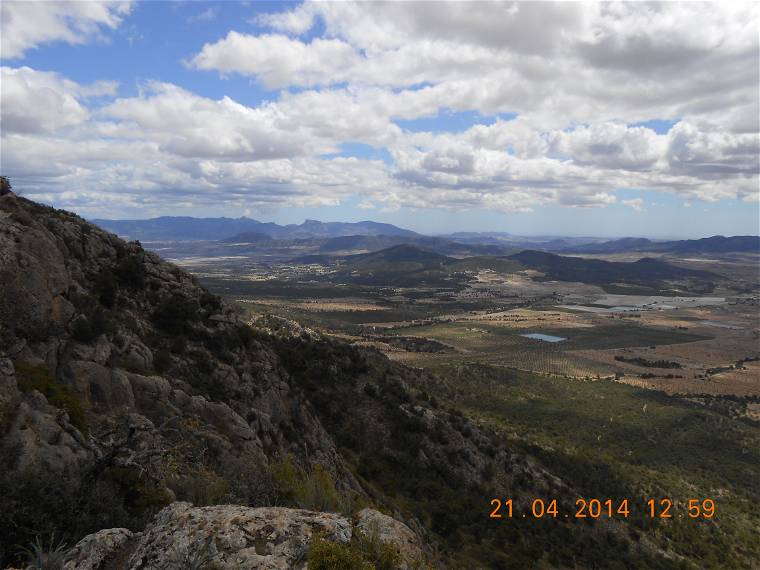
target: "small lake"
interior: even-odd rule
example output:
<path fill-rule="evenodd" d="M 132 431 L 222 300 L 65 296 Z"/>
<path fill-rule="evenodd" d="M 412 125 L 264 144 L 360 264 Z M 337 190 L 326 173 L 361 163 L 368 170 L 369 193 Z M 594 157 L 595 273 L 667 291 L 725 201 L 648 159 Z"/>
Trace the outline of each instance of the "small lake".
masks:
<path fill-rule="evenodd" d="M 554 343 L 563 341 L 568 339 L 567 338 L 556 336 L 548 335 L 540 333 L 527 333 L 525 334 L 521 334 L 520 336 L 533 339 Z"/>

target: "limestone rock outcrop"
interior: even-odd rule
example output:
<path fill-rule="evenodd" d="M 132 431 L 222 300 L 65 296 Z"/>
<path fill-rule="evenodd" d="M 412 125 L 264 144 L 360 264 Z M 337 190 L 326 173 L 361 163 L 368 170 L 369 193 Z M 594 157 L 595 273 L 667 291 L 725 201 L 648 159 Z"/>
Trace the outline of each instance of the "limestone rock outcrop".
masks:
<path fill-rule="evenodd" d="M 418 540 L 412 531 L 402 523 L 371 509 L 361 510 L 355 526 L 351 519 L 337 514 L 278 507 L 253 508 L 231 505 L 196 507 L 179 501 L 163 509 L 142 533 L 132 533 L 126 529 L 108 529 L 86 536 L 71 551 L 64 570 L 106 570 L 110 569 L 139 570 L 155 569 L 174 570 L 200 567 L 193 564 L 203 563 L 220 570 L 289 570 L 306 568 L 311 540 L 317 535 L 327 540 L 345 544 L 351 541 L 353 532 L 373 533 L 381 540 L 396 546 L 401 556 L 400 568 L 406 568 L 421 558 Z"/>

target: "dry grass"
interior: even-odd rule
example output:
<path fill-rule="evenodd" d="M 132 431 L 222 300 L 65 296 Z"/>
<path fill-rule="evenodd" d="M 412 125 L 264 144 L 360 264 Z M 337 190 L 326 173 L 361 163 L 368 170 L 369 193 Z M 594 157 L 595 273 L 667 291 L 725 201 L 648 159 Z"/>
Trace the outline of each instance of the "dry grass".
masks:
<path fill-rule="evenodd" d="M 525 309 L 515 309 L 511 310 L 491 313 L 464 316 L 460 320 L 464 321 L 488 324 L 513 328 L 539 328 L 543 327 L 562 328 L 586 328 L 595 326 L 589 319 L 573 313 L 556 311 L 540 311 Z"/>
<path fill-rule="evenodd" d="M 313 312 L 370 312 L 387 310 L 387 307 L 382 307 L 367 301 L 359 300 L 328 300 L 322 299 L 291 301 L 285 301 L 270 299 L 257 299 L 256 302 L 263 305 L 288 307 Z"/>

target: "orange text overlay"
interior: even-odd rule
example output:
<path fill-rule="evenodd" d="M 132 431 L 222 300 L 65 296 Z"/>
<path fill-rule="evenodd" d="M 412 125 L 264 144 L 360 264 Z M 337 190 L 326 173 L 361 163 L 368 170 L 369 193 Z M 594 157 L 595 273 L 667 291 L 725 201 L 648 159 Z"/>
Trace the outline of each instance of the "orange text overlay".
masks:
<path fill-rule="evenodd" d="M 667 498 L 646 498 L 642 501 L 636 502 L 626 499 L 579 498 L 572 504 L 563 504 L 560 500 L 551 498 L 539 498 L 517 501 L 510 498 L 503 499 L 495 498 L 490 500 L 490 519 L 530 518 L 575 518 L 579 519 L 590 518 L 594 519 L 605 518 L 626 518 L 634 516 L 641 516 L 660 519 L 682 518 L 701 519 L 713 519 L 716 514 L 716 505 L 714 500 L 709 498 L 677 501 Z"/>

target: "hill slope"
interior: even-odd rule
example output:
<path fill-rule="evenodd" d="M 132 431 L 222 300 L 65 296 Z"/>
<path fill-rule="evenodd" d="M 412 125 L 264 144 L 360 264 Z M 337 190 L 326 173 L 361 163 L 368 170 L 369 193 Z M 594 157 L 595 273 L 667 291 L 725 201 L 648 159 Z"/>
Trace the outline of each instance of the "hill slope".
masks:
<path fill-rule="evenodd" d="M 622 239 L 607 241 L 600 243 L 593 243 L 562 249 L 561 253 L 616 253 L 621 252 L 645 250 L 652 245 L 652 241 L 645 238 L 622 238 Z"/>
<path fill-rule="evenodd" d="M 264 241 L 268 241 L 272 239 L 269 235 L 261 232 L 251 231 L 243 232 L 222 240 L 219 240 L 223 243 L 230 243 L 234 244 L 243 243 L 256 243 Z"/>
<path fill-rule="evenodd" d="M 704 271 L 682 268 L 657 259 L 644 258 L 634 262 L 611 262 L 602 260 L 563 256 L 539 251 L 527 250 L 509 257 L 518 261 L 524 266 L 544 273 L 547 280 L 573 281 L 594 284 L 607 284 L 622 283 L 638 285 L 649 288 L 661 287 L 665 282 L 692 279 L 707 283 L 721 278 L 717 275 Z"/>
<path fill-rule="evenodd" d="M 563 249 L 561 253 L 618 253 L 643 251 L 678 254 L 723 253 L 741 252 L 754 253 L 760 253 L 760 236 L 714 236 L 706 238 L 689 240 L 683 240 L 656 242 L 642 238 L 626 238 L 599 243 L 587 244 Z"/>

